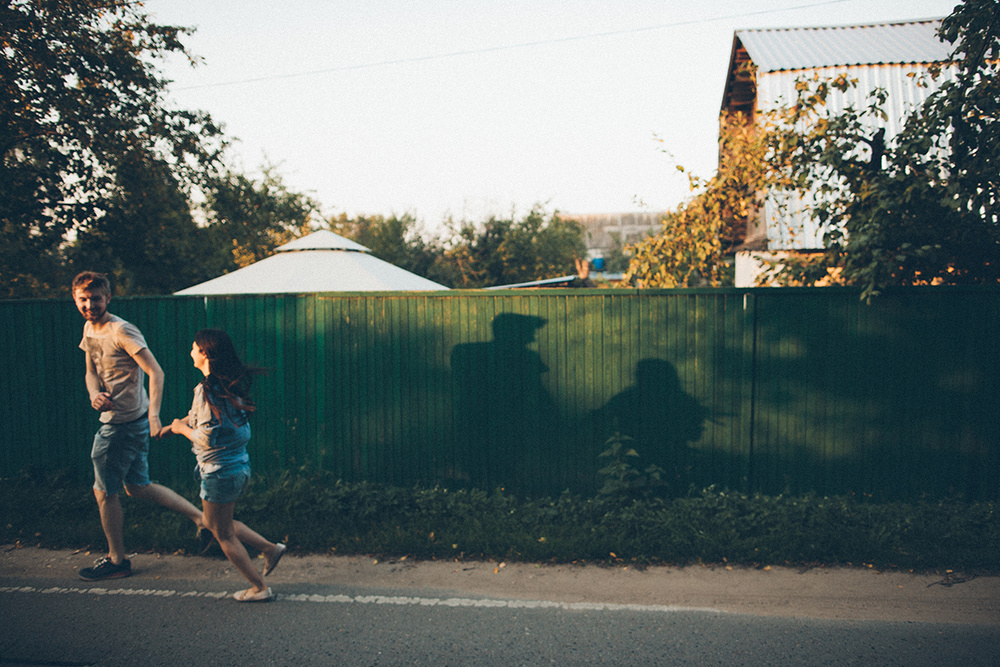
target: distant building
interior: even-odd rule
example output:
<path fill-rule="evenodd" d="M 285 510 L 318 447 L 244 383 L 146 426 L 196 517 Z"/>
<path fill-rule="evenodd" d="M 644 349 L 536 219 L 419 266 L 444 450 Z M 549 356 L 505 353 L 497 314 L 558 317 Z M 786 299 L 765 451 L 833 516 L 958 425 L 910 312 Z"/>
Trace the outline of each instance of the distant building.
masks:
<path fill-rule="evenodd" d="M 585 229 L 588 252 L 588 259 L 592 260 L 605 257 L 608 251 L 620 245 L 634 243 L 658 232 L 665 213 L 659 212 L 634 212 L 630 213 L 568 214 L 559 214 L 564 219 L 577 221 Z M 595 270 L 601 270 L 595 266 Z"/>
<path fill-rule="evenodd" d="M 822 78 L 832 78 L 842 74 L 857 81 L 857 86 L 844 92 L 832 91 L 826 105 L 829 114 L 837 114 L 849 106 L 859 109 L 867 105 L 868 95 L 879 87 L 887 91 L 886 120 L 872 123 L 872 136 L 884 128 L 886 141 L 901 131 L 906 117 L 946 80 L 954 75 L 954 68 L 945 68 L 935 83 L 922 76 L 930 65 L 948 62 L 952 46 L 938 39 L 936 32 L 942 19 L 925 20 L 873 25 L 777 29 L 737 30 L 734 35 L 722 108 L 723 113 L 743 112 L 752 121 L 760 112 L 785 106 L 796 99 L 795 81 L 818 74 Z M 748 224 L 745 241 L 736 254 L 736 287 L 755 286 L 770 261 L 792 254 L 818 252 L 823 249 L 823 232 L 793 194 L 769 193 L 755 219 Z"/>

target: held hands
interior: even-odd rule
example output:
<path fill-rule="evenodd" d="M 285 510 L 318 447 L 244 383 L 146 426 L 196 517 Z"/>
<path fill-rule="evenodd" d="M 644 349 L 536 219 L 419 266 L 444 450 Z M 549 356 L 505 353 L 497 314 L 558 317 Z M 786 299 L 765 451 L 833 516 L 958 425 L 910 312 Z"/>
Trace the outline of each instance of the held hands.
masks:
<path fill-rule="evenodd" d="M 150 416 L 149 419 L 150 433 L 151 437 L 158 438 L 162 437 L 164 435 L 162 425 L 159 416 Z"/>
<path fill-rule="evenodd" d="M 174 419 L 171 424 L 165 426 L 161 429 L 158 438 L 172 433 L 180 435 L 185 435 L 192 430 L 185 419 Z"/>
<path fill-rule="evenodd" d="M 176 434 L 186 436 L 192 430 L 188 424 L 186 419 L 175 419 L 168 425 L 162 426 L 159 417 L 150 417 L 150 436 L 159 439 L 172 434 Z"/>
<path fill-rule="evenodd" d="M 169 424 L 165 426 L 161 426 L 159 417 L 150 418 L 150 430 L 151 436 L 159 439 L 172 434 L 184 435 L 184 430 L 190 430 L 185 419 L 175 419 Z"/>

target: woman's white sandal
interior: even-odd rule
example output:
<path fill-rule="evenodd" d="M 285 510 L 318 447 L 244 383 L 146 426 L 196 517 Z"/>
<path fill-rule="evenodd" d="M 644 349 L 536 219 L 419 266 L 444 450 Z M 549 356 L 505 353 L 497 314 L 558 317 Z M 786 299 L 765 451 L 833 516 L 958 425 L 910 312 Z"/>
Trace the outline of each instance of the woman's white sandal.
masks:
<path fill-rule="evenodd" d="M 234 599 L 240 602 L 267 602 L 273 600 L 275 596 L 274 595 L 272 589 L 268 587 L 261 591 L 255 593 L 250 589 L 240 591 L 234 594 Z"/>

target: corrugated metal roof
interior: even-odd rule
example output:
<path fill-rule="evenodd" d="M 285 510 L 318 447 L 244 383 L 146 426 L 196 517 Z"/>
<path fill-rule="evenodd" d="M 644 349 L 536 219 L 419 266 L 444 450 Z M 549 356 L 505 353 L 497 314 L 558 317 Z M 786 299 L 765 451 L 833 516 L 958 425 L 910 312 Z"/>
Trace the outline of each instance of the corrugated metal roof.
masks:
<path fill-rule="evenodd" d="M 736 31 L 735 38 L 741 43 L 760 73 L 808 68 L 868 64 L 896 64 L 946 62 L 954 46 L 939 40 L 936 32 L 941 22 L 939 18 L 918 21 L 856 26 L 816 27 L 776 29 L 753 29 Z"/>
<path fill-rule="evenodd" d="M 572 275 L 526 282 L 486 287 L 485 289 L 490 290 L 536 288 L 553 287 L 558 287 L 567 285 L 578 279 L 578 275 Z"/>

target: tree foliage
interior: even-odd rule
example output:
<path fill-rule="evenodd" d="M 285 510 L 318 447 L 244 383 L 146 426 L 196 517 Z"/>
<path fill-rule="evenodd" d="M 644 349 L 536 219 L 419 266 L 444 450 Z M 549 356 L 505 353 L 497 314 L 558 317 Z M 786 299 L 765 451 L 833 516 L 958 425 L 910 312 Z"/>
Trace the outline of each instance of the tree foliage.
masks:
<path fill-rule="evenodd" d="M 367 247 L 375 256 L 418 275 L 451 287 L 471 289 L 568 275 L 574 270 L 574 260 L 585 253 L 584 232 L 577 222 L 562 219 L 555 213 L 550 215 L 537 205 L 522 219 L 492 217 L 481 223 L 447 221 L 443 233 L 431 233 L 411 214 L 386 217 L 378 215 L 349 218 L 344 213 L 328 222 L 330 229 Z"/>
<path fill-rule="evenodd" d="M 997 225 L 986 219 L 987 209 L 971 210 L 973 196 L 962 196 L 956 165 L 948 147 L 945 130 L 936 135 L 913 129 L 919 126 L 929 130 L 925 116 L 914 116 L 899 135 L 882 147 L 871 128 L 882 117 L 883 93 L 875 92 L 867 109 L 848 109 L 836 117 L 820 120 L 815 107 L 802 103 L 796 112 L 812 122 L 802 136 L 787 134 L 775 149 L 789 161 L 791 177 L 811 194 L 810 213 L 824 229 L 825 252 L 817 258 L 783 260 L 772 273 L 780 282 L 798 284 L 827 279 L 862 287 L 867 297 L 889 285 L 993 283 L 999 278 Z M 803 94 L 812 89 L 803 84 Z"/>
<path fill-rule="evenodd" d="M 1000 223 L 1000 2 L 996 0 L 965 0 L 942 24 L 939 37 L 956 47 L 953 56 L 959 64 L 957 79 L 945 83 L 938 92 L 924 107 L 923 113 L 907 131 L 914 136 L 925 131 L 951 126 L 951 134 L 946 134 L 951 152 L 951 162 L 939 167 L 950 168 L 951 185 L 963 213 L 980 217 L 995 229 Z"/>
<path fill-rule="evenodd" d="M 939 36 L 955 46 L 953 56 L 955 76 L 942 82 L 919 109 L 908 117 L 901 132 L 885 142 L 876 130 L 885 120 L 885 91 L 874 91 L 866 108 L 849 108 L 835 117 L 821 113 L 827 90 L 814 83 L 800 82 L 798 103 L 784 113 L 785 131 L 774 134 L 774 154 L 788 163 L 790 177 L 802 187 L 811 187 L 816 193 L 811 215 L 824 227 L 826 252 L 817 261 L 789 262 L 775 273 L 781 281 L 810 282 L 831 274 L 843 283 L 862 286 L 867 297 L 890 285 L 995 283 L 1000 280 L 1000 71 L 1000 4 L 995 0 L 967 0 L 943 21 Z M 798 136 L 788 129 L 806 127 Z M 840 81 L 845 88 L 855 82 Z M 941 76 L 940 67 L 931 74 Z"/>
<path fill-rule="evenodd" d="M 467 222 L 449 225 L 450 236 L 443 255 L 432 271 L 438 281 L 456 288 L 477 288 L 531 281 L 573 274 L 576 259 L 585 255 L 584 230 L 577 222 L 560 218 L 557 212 L 549 215 L 537 205 L 522 219 L 490 217 L 483 225 Z"/>
<path fill-rule="evenodd" d="M 103 214 L 88 225 L 79 229 L 73 242 L 67 245 L 65 252 L 70 273 L 86 270 L 96 270 L 113 276 L 116 294 L 164 294 L 173 292 L 214 277 L 225 271 L 233 263 L 211 229 L 198 226 L 193 219 L 189 200 L 169 166 L 154 156 L 134 152 L 123 157 L 115 173 L 115 188 L 102 204 Z"/>
<path fill-rule="evenodd" d="M 443 254 L 443 249 L 439 240 L 426 234 L 418 220 L 410 213 L 401 216 L 395 215 L 388 217 L 379 215 L 348 218 L 345 213 L 330 220 L 329 225 L 331 230 L 365 246 L 377 257 L 417 275 L 433 280 L 434 267 Z"/>
<path fill-rule="evenodd" d="M 604 272 L 613 274 L 624 273 L 628 268 L 630 261 L 630 257 L 631 249 L 622 241 L 621 234 L 613 232 L 609 234 L 611 241 L 611 245 L 603 250 L 603 257 L 605 264 L 603 270 Z"/>
<path fill-rule="evenodd" d="M 308 232 L 319 209 L 319 204 L 309 196 L 289 189 L 274 165 L 266 164 L 261 169 L 261 177 L 254 178 L 244 173 L 228 169 L 210 177 L 205 188 L 207 219 L 220 243 L 231 251 L 233 264 L 230 268 L 244 267 L 270 256 L 276 248 Z"/>
<path fill-rule="evenodd" d="M 166 164 L 180 182 L 192 180 L 202 166 L 213 161 L 222 147 L 221 132 L 205 114 L 168 109 L 164 103 L 165 82 L 154 65 L 156 59 L 170 53 L 185 53 L 180 38 L 185 29 L 152 24 L 135 3 L 110 3 L 94 0 L 9 0 L 0 4 L 0 282 L 4 297 L 45 294 L 61 282 L 59 248 L 69 232 L 94 226 L 106 212 L 105 202 L 116 195 L 124 180 L 117 177 L 125 156 L 155 156 L 161 166 Z"/>
<path fill-rule="evenodd" d="M 722 118 L 720 125 L 720 158 L 718 172 L 707 182 L 692 174 L 688 175 L 691 190 L 698 193 L 676 210 L 666 214 L 659 233 L 630 246 L 631 260 L 622 280 L 640 287 L 672 288 L 676 287 L 719 286 L 723 280 L 727 255 L 743 240 L 748 222 L 756 213 L 759 193 L 775 180 L 774 166 L 767 158 L 767 134 L 747 122 L 743 115 Z"/>

